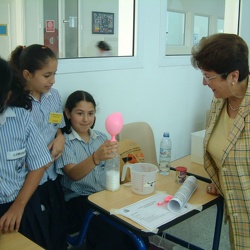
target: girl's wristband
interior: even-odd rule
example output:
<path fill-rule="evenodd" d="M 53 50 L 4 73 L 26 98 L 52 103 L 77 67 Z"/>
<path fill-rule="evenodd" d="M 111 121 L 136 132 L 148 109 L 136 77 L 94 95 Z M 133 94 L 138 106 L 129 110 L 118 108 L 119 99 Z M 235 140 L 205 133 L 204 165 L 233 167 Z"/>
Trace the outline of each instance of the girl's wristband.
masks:
<path fill-rule="evenodd" d="M 98 163 L 96 163 L 94 156 L 95 152 L 92 154 L 92 158 L 93 162 L 96 166 L 100 164 Z"/>

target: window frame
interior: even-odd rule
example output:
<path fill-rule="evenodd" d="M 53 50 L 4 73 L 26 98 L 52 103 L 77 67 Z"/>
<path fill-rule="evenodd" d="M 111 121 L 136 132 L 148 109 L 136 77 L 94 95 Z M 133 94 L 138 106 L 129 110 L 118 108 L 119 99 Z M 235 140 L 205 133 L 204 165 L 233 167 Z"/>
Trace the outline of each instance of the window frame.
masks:
<path fill-rule="evenodd" d="M 142 68 L 143 66 L 142 60 L 143 56 L 143 39 L 144 29 L 143 20 L 144 16 L 143 13 L 143 9 L 144 1 L 135 0 L 134 17 L 134 56 L 127 56 L 109 57 L 77 58 L 59 58 L 59 63 L 58 67 L 57 74 L 62 74 L 75 73 L 88 72 L 101 71 L 112 70 L 127 69 Z"/>

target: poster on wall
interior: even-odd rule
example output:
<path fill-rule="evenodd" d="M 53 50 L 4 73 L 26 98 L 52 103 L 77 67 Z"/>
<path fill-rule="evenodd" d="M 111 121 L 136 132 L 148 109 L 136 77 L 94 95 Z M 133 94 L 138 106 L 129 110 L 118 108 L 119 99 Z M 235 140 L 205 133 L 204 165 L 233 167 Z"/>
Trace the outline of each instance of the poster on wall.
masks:
<path fill-rule="evenodd" d="M 7 24 L 0 24 L 0 36 L 7 36 L 8 34 Z"/>
<path fill-rule="evenodd" d="M 53 20 L 46 20 L 46 32 L 55 32 L 55 21 Z"/>
<path fill-rule="evenodd" d="M 114 34 L 114 13 L 100 12 L 92 12 L 92 34 Z"/>

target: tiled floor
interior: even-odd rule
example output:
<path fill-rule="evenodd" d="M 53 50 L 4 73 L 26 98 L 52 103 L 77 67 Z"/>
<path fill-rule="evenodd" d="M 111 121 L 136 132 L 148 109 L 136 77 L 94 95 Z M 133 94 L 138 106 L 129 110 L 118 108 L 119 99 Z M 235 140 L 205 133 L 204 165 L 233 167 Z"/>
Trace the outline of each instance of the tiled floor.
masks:
<path fill-rule="evenodd" d="M 206 250 L 211 250 L 212 248 L 213 237 L 215 221 L 216 211 L 217 209 L 215 205 L 210 208 L 205 210 L 200 213 L 169 229 L 166 232 L 182 239 L 200 247 Z M 219 250 L 228 250 L 230 249 L 228 226 L 223 223 L 222 228 Z M 158 244 L 165 249 L 178 250 L 187 249 L 174 244 L 166 244 L 162 240 L 160 244 L 159 238 L 154 240 L 156 244 Z M 85 250 L 86 248 L 84 246 L 80 248 L 70 248 L 70 250 Z M 173 247 L 169 247 L 169 245 L 176 245 Z M 131 248 L 127 250 L 132 250 Z"/>
<path fill-rule="evenodd" d="M 195 245 L 201 247 L 206 250 L 211 250 L 212 246 L 214 230 L 216 212 L 217 210 L 216 206 L 212 206 L 212 207 L 207 209 L 196 215 L 173 227 L 166 230 L 166 232 L 184 240 L 190 242 Z M 229 236 L 228 227 L 228 223 L 226 226 L 223 221 L 222 228 L 220 242 L 219 250 L 229 250 L 230 248 Z M 182 247 L 175 247 L 174 250 L 181 249 L 187 249 Z M 169 248 L 164 248 L 167 249 Z"/>

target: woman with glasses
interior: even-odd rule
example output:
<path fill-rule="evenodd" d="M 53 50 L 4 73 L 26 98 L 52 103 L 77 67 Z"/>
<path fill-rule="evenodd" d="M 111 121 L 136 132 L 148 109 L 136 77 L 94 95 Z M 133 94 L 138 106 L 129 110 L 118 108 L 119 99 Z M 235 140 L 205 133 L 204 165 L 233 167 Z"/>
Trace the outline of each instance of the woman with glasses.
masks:
<path fill-rule="evenodd" d="M 192 65 L 202 71 L 203 77 L 203 84 L 208 87 L 213 91 L 214 95 L 211 105 L 209 120 L 204 141 L 205 152 L 204 153 L 204 166 L 212 181 L 207 188 L 207 192 L 211 194 L 219 194 L 224 196 L 227 215 L 229 222 L 231 249 L 250 249 L 250 112 L 250 86 L 248 83 L 249 67 L 248 58 L 248 47 L 244 40 L 237 35 L 231 34 L 219 33 L 201 39 L 198 45 L 194 46 L 192 50 Z"/>

